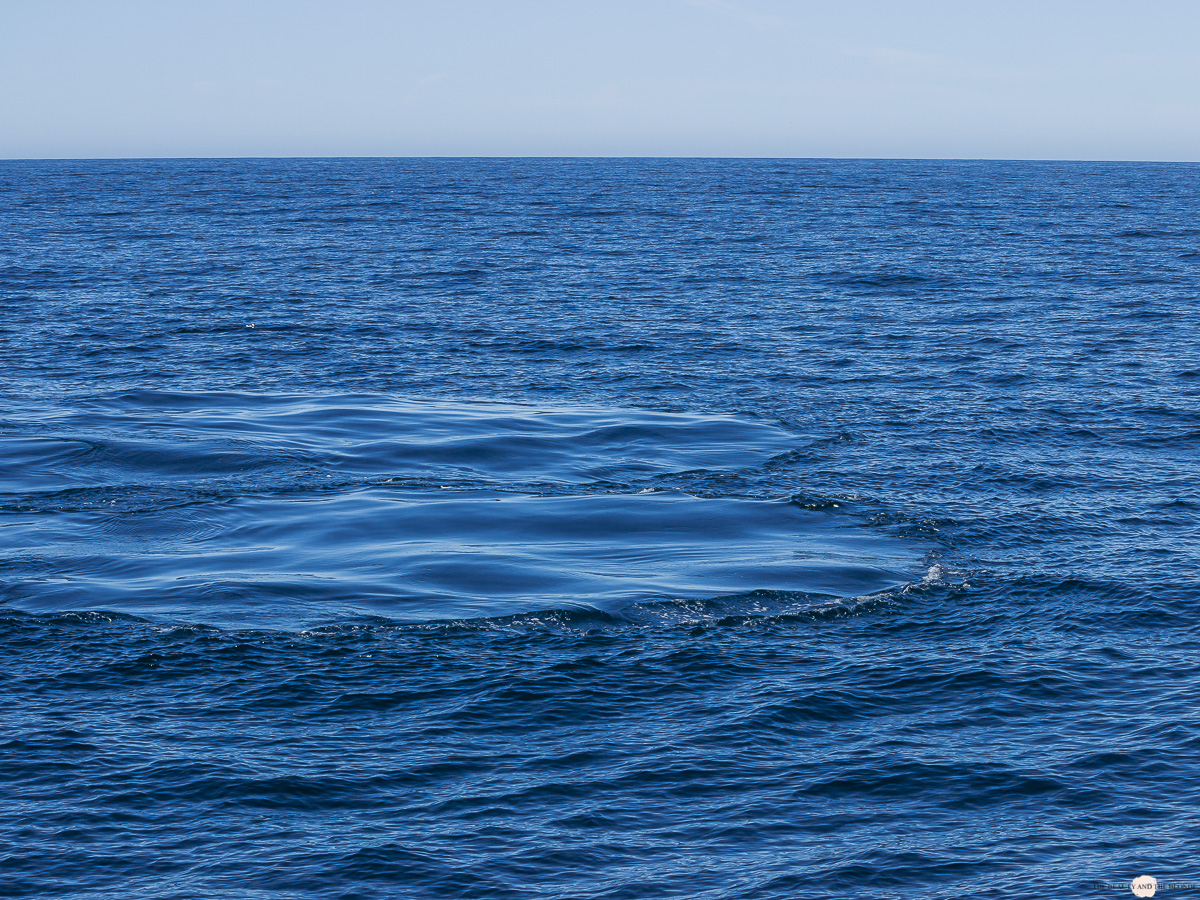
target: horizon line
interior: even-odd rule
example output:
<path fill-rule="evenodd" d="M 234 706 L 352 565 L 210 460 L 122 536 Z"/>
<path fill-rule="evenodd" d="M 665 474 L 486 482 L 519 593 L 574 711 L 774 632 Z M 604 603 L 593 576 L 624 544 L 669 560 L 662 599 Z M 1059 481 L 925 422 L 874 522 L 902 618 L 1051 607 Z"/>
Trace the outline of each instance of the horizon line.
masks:
<path fill-rule="evenodd" d="M 312 154 L 278 155 L 231 155 L 70 156 L 0 156 L 0 162 L 115 162 L 162 161 L 220 161 L 347 160 L 649 160 L 774 161 L 903 162 L 1005 162 L 1171 164 L 1200 164 L 1200 159 L 1165 158 L 1161 159 L 1054 157 L 878 156 L 810 156 L 704 155 L 700 154 L 678 155 L 634 154 L 615 155 L 599 154 L 570 155 L 546 154 L 401 154 L 394 155 L 360 154 L 324 155 Z"/>

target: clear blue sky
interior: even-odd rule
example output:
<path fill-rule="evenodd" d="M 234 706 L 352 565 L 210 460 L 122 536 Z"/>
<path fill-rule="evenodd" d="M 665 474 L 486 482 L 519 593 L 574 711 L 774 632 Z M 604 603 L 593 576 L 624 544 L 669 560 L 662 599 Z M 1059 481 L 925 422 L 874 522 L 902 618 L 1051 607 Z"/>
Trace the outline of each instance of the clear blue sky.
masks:
<path fill-rule="evenodd" d="M 428 0 L 0 0 L 0 157 L 566 155 L 946 157 L 1200 160 L 1200 0 L 792 0 Z"/>

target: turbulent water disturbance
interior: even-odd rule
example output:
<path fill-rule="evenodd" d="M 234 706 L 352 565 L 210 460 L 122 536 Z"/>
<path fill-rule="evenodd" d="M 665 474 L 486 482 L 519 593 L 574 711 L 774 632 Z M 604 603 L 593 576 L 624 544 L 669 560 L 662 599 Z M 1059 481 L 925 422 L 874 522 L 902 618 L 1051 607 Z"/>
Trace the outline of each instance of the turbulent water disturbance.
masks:
<path fill-rule="evenodd" d="M 721 160 L 230 160 L 0 163 L 2 406 L 0 413 L 1 894 L 36 898 L 686 898 L 1127 896 L 1131 878 L 1198 884 L 1200 492 L 1200 165 Z"/>

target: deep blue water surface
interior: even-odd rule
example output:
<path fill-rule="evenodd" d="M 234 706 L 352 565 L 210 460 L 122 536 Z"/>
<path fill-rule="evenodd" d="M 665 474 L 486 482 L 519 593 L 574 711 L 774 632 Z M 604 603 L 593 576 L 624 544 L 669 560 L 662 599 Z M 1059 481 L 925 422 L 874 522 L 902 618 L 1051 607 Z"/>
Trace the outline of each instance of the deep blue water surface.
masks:
<path fill-rule="evenodd" d="M 716 160 L 227 160 L 220 161 L 0 162 L 0 895 L 43 898 L 735 898 L 1133 896 L 1101 882 L 1200 881 L 1200 165 L 1082 163 Z"/>

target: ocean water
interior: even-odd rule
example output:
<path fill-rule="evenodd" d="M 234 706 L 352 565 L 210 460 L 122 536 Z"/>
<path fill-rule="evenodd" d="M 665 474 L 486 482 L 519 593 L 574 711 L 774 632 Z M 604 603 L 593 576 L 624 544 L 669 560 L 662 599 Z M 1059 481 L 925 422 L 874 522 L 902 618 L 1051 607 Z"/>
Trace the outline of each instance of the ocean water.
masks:
<path fill-rule="evenodd" d="M 0 161 L 0 710 L 0 895 L 41 898 L 750 898 L 1127 896 L 1134 876 L 1200 885 L 1200 639 L 1200 164 L 754 160 L 360 160 Z"/>

